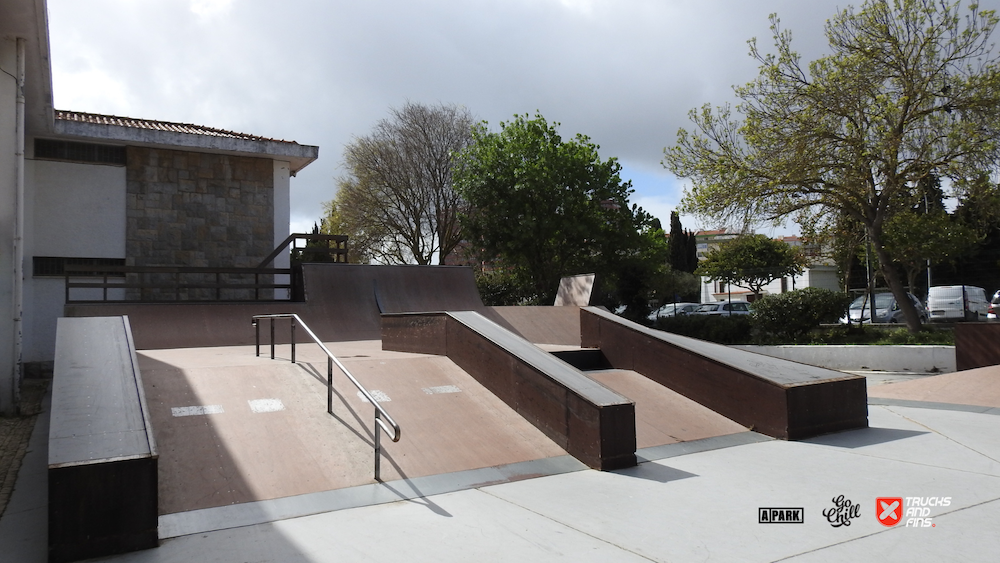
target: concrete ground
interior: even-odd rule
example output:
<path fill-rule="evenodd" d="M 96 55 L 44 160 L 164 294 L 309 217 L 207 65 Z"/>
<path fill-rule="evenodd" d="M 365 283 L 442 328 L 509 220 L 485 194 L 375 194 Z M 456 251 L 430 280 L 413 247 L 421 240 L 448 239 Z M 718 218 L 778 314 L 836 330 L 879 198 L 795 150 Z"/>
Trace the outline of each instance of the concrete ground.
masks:
<path fill-rule="evenodd" d="M 101 559 L 116 562 L 216 561 L 293 562 L 350 561 L 808 561 L 861 560 L 904 561 L 996 561 L 1000 543 L 1000 402 L 996 395 L 1000 367 L 869 385 L 869 428 L 833 434 L 799 442 L 778 441 L 740 429 L 704 437 L 652 428 L 642 431 L 644 416 L 637 402 L 637 429 L 640 433 L 640 466 L 613 472 L 596 472 L 561 454 L 438 473 L 430 471 L 379 484 L 370 482 L 333 489 L 253 500 L 164 514 L 160 521 L 162 544 L 156 549 Z M 47 490 L 45 486 L 47 411 L 35 426 L 10 504 L 0 523 L 0 561 L 45 562 Z M 879 497 L 898 497 L 915 510 L 892 528 L 879 523 Z M 759 524 L 760 508 L 802 509 L 804 523 Z M 641 389 L 641 384 L 613 371 L 595 374 L 617 388 Z M 211 385 L 196 381 L 190 388 L 207 402 Z M 146 358 L 174 366 L 179 362 L 157 351 Z M 350 361 L 380 361 L 360 348 Z M 256 385 L 266 375 L 245 369 Z M 212 353 L 206 351 L 200 365 L 210 367 Z M 707 416 L 693 408 L 684 420 Z M 466 380 L 451 381 L 467 393 Z M 405 402 L 393 396 L 388 409 Z"/>

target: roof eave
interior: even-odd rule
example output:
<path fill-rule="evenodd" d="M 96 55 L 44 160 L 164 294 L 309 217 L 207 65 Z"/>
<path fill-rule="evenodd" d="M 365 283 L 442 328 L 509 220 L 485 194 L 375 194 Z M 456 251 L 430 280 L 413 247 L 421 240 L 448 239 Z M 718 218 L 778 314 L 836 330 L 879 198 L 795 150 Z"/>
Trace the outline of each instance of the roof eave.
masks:
<path fill-rule="evenodd" d="M 49 55 L 49 47 L 46 4 L 45 0 L 13 0 L 0 3 L 0 37 L 9 38 L 20 38 L 25 40 L 25 125 L 29 134 L 42 134 L 51 133 L 53 114 L 52 80 Z"/>
<path fill-rule="evenodd" d="M 230 137 L 153 130 L 66 120 L 55 119 L 55 132 L 58 136 L 81 140 L 157 148 L 228 154 L 238 156 L 267 157 L 275 160 L 286 161 L 290 163 L 290 173 L 294 175 L 318 158 L 319 147 L 283 141 L 238 139 Z"/>

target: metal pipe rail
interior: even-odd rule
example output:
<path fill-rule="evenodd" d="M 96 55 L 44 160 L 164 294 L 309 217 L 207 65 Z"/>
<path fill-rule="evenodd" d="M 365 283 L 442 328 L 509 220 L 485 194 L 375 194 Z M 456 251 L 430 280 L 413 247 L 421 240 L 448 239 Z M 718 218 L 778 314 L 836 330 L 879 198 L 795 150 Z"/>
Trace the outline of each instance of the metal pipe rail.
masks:
<path fill-rule="evenodd" d="M 291 362 L 295 363 L 295 329 L 297 321 L 317 345 L 326 353 L 328 360 L 328 413 L 332 415 L 333 393 L 333 364 L 337 365 L 340 370 L 375 408 L 374 418 L 377 426 L 374 430 L 375 451 L 374 470 L 376 481 L 381 481 L 380 476 L 380 432 L 379 427 L 388 434 L 393 442 L 398 442 L 401 436 L 401 430 L 399 426 L 371 394 L 329 350 L 297 314 L 270 314 L 266 315 L 253 315 L 252 321 L 256 334 L 256 356 L 260 356 L 260 334 L 259 319 L 270 319 L 271 359 L 275 359 L 274 319 L 287 318 L 291 320 Z"/>

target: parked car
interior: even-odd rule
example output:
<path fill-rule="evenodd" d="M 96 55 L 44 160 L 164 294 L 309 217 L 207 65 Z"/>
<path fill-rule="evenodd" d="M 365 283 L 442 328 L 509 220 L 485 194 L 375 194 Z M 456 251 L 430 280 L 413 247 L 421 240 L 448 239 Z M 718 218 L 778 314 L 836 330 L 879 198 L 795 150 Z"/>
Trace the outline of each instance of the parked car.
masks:
<path fill-rule="evenodd" d="M 722 301 L 702 304 L 690 314 L 695 315 L 746 315 L 750 313 L 750 303 L 746 301 Z"/>
<path fill-rule="evenodd" d="M 700 304 L 696 303 L 691 303 L 683 302 L 681 303 L 673 303 L 667 304 L 652 312 L 649 316 L 649 320 L 655 320 L 658 318 L 680 316 L 684 316 L 689 314 L 699 307 Z"/>
<path fill-rule="evenodd" d="M 1000 313 L 1000 289 L 994 295 L 987 309 L 987 320 L 998 320 L 998 313 Z"/>
<path fill-rule="evenodd" d="M 989 305 L 984 289 L 979 287 L 963 285 L 956 285 L 952 286 L 941 286 L 931 287 L 928 296 L 927 309 L 930 321 L 981 321 L 987 318 Z"/>
<path fill-rule="evenodd" d="M 866 294 L 859 297 L 849 306 L 848 314 L 839 321 L 845 325 L 849 316 L 851 323 L 906 323 L 903 312 L 898 306 L 892 293 L 883 292 L 874 294 L 875 314 L 873 320 L 871 313 L 872 308 L 870 296 Z M 928 322 L 927 312 L 919 299 L 911 293 L 906 293 L 916 309 L 922 324 Z"/>

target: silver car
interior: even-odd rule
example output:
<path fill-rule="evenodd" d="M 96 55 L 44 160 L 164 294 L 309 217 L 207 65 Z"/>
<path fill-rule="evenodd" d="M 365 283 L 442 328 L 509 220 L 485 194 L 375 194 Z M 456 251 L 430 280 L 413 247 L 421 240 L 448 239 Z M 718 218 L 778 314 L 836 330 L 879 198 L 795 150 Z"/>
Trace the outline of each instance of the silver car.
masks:
<path fill-rule="evenodd" d="M 690 314 L 697 315 L 746 315 L 750 314 L 750 303 L 746 301 L 737 301 L 722 301 L 702 304 L 694 311 Z"/>
<path fill-rule="evenodd" d="M 697 303 L 683 303 L 672 303 L 664 305 L 649 315 L 649 320 L 655 320 L 659 318 L 680 316 L 684 316 L 690 314 L 701 305 Z"/>
<path fill-rule="evenodd" d="M 876 293 L 874 297 L 875 311 L 874 320 L 871 313 L 872 305 L 868 295 L 863 295 L 857 298 L 849 307 L 848 313 L 851 323 L 906 323 L 903 312 L 897 304 L 894 296 L 890 293 Z M 927 323 L 927 312 L 919 299 L 912 294 L 908 293 L 910 299 L 917 311 L 921 324 Z M 847 323 L 847 317 L 841 318 L 841 323 Z"/>

